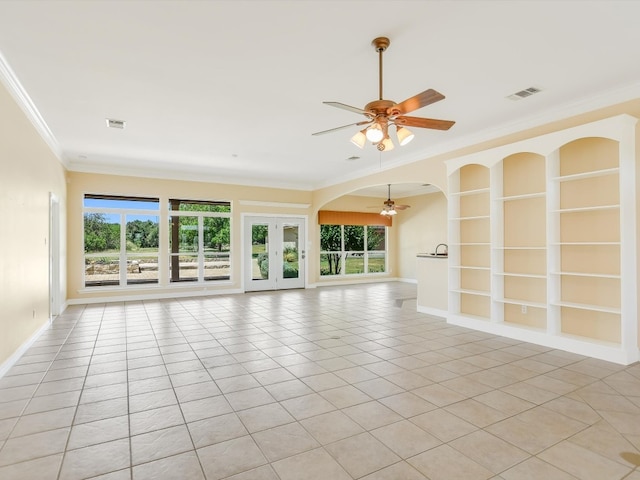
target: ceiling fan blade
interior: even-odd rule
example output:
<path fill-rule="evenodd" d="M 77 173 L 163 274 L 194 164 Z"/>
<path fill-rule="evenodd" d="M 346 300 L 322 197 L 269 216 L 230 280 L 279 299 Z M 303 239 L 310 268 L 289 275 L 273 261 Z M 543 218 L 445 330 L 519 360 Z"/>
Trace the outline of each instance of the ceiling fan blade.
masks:
<path fill-rule="evenodd" d="M 369 116 L 372 115 L 371 113 L 359 108 L 348 105 L 338 102 L 323 102 L 323 104 L 350 111 L 356 113 L 367 115 Z"/>
<path fill-rule="evenodd" d="M 400 115 L 408 113 L 423 107 L 444 99 L 446 97 L 433 89 L 429 89 L 425 91 L 407 99 L 400 103 L 390 108 L 388 113 L 391 115 Z"/>
<path fill-rule="evenodd" d="M 368 121 L 363 121 L 346 125 L 318 132 L 311 134 L 314 136 L 321 135 L 329 133 L 343 129 L 354 126 L 359 126 L 371 123 L 371 121 L 367 120 Z"/>
<path fill-rule="evenodd" d="M 410 208 L 410 205 L 395 205 L 395 209 L 398 210 L 404 210 Z"/>
<path fill-rule="evenodd" d="M 416 127 L 433 129 L 440 130 L 447 130 L 451 128 L 455 123 L 455 121 L 415 117 L 403 116 L 399 116 L 394 119 L 394 124 L 402 126 L 411 126 Z"/>

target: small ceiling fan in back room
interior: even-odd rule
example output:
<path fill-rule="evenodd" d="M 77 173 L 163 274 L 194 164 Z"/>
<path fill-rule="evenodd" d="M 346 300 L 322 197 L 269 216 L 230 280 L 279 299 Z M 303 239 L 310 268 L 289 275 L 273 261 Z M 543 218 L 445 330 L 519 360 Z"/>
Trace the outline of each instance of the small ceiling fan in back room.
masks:
<path fill-rule="evenodd" d="M 406 114 L 444 99 L 444 95 L 432 89 L 427 90 L 405 100 L 398 104 L 393 101 L 383 99 L 383 52 L 390 46 L 390 40 L 384 36 L 373 39 L 372 44 L 379 55 L 379 99 L 370 102 L 362 109 L 338 102 L 323 102 L 324 104 L 364 115 L 366 120 L 323 131 L 317 132 L 311 135 L 322 135 L 353 126 L 367 126 L 352 137 L 351 142 L 362 149 L 368 139 L 380 151 L 388 151 L 394 148 L 393 143 L 389 136 L 389 126 L 395 126 L 397 138 L 400 145 L 407 145 L 415 136 L 406 126 L 442 130 L 448 130 L 454 125 L 455 121 L 406 116 Z"/>
<path fill-rule="evenodd" d="M 380 215 L 387 216 L 391 216 L 396 215 L 398 211 L 401 211 L 410 208 L 410 205 L 395 204 L 395 201 L 391 200 L 390 196 L 390 189 L 392 185 L 388 184 L 388 198 L 383 202 L 383 206 Z M 377 206 L 371 206 L 370 208 L 380 208 Z"/>

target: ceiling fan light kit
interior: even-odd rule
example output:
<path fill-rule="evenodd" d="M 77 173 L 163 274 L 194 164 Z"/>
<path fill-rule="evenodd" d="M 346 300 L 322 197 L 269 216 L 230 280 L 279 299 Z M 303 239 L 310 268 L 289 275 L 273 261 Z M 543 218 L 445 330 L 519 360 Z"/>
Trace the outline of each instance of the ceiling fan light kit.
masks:
<path fill-rule="evenodd" d="M 408 113 L 446 98 L 432 88 L 409 98 L 398 104 L 390 100 L 383 99 L 383 52 L 390 46 L 390 41 L 386 36 L 373 39 L 372 44 L 379 55 L 379 99 L 370 102 L 362 109 L 338 102 L 322 102 L 325 104 L 365 115 L 367 120 L 315 133 L 312 135 L 319 135 L 354 126 L 369 125 L 351 137 L 351 142 L 359 148 L 364 148 L 367 140 L 373 144 L 380 151 L 390 151 L 395 147 L 389 136 L 389 125 L 395 126 L 398 143 L 402 146 L 406 145 L 416 136 L 405 126 L 443 130 L 447 130 L 454 125 L 454 121 L 404 116 Z"/>
<path fill-rule="evenodd" d="M 388 216 L 392 216 L 397 214 L 397 210 L 404 210 L 411 207 L 408 205 L 395 205 L 395 201 L 391 200 L 390 195 L 390 190 L 391 184 L 388 184 L 388 197 L 386 201 L 384 201 L 382 210 L 379 215 Z M 393 144 L 391 144 L 391 145 L 393 149 Z"/>

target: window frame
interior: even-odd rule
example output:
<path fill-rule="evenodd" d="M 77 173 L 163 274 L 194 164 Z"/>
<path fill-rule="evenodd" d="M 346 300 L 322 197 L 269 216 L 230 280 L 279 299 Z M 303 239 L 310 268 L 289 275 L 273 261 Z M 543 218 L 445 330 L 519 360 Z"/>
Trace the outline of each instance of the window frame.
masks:
<path fill-rule="evenodd" d="M 319 261 L 320 265 L 319 272 L 321 278 L 331 278 L 361 276 L 369 276 L 373 275 L 378 276 L 387 274 L 388 270 L 388 244 L 389 226 L 381 225 L 319 224 L 319 246 L 320 244 Z M 345 250 L 345 227 L 361 227 L 365 230 L 363 236 L 364 250 Z M 340 250 L 326 250 L 322 249 L 322 227 L 329 226 L 340 227 Z M 369 227 L 380 227 L 384 228 L 384 250 L 369 250 L 368 239 L 369 231 Z M 332 255 L 339 254 L 340 268 L 339 273 L 329 274 L 323 274 L 321 266 L 323 255 Z M 346 268 L 347 258 L 350 254 L 355 255 L 362 255 L 363 259 L 363 272 L 355 273 L 347 273 Z M 371 272 L 369 268 L 369 256 L 373 253 L 384 254 L 384 271 Z"/>
<path fill-rule="evenodd" d="M 168 232 L 169 236 L 168 249 L 168 261 L 169 265 L 167 283 L 172 286 L 183 285 L 205 284 L 209 285 L 213 282 L 230 282 L 232 278 L 232 205 L 230 201 L 181 199 L 171 198 L 168 201 Z M 216 277 L 206 277 L 206 260 L 209 256 L 205 250 L 204 242 L 205 218 L 223 218 L 228 219 L 229 227 L 229 249 L 226 255 L 228 259 L 228 275 Z M 192 217 L 198 219 L 197 226 L 198 245 L 195 252 L 180 252 L 180 243 L 174 253 L 173 248 L 174 236 L 180 232 L 174 230 L 174 217 Z M 197 278 L 180 278 L 179 260 L 175 262 L 174 258 L 182 256 L 196 256 L 197 266 Z M 228 212 L 178 210 L 172 209 L 175 201 L 179 209 L 180 202 L 194 205 L 227 206 L 229 210 Z M 178 264 L 178 268 L 174 269 L 174 262 Z M 176 271 L 178 276 L 173 276 Z"/>
<path fill-rule="evenodd" d="M 129 283 L 127 275 L 129 266 L 128 259 L 132 257 L 138 257 L 142 254 L 127 251 L 127 216 L 157 217 L 158 244 L 156 252 L 145 252 L 144 256 L 156 258 L 159 266 L 160 258 L 161 211 L 159 197 L 139 197 L 135 196 L 96 194 L 84 193 L 83 197 L 82 212 L 82 245 L 85 245 L 86 226 L 85 222 L 86 214 L 102 214 L 119 216 L 119 248 L 117 253 L 107 254 L 103 252 L 91 253 L 83 252 L 83 261 L 82 280 L 83 288 L 92 290 L 104 288 L 113 289 L 142 287 L 146 288 L 158 286 L 161 282 L 159 267 L 157 278 L 146 281 L 133 282 Z M 108 281 L 108 280 L 87 284 L 87 266 L 86 259 L 91 258 L 102 258 L 109 257 L 118 258 L 118 280 Z M 87 199 L 139 202 L 153 202 L 157 204 L 157 209 L 145 209 L 137 208 L 84 206 Z"/>

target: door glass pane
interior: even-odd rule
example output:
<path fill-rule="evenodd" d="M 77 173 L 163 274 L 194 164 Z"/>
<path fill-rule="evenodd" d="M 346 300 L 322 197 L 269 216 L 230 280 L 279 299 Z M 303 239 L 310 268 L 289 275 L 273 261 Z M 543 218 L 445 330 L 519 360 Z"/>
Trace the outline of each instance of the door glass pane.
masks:
<path fill-rule="evenodd" d="M 268 224 L 252 224 L 252 280 L 268 280 L 269 278 L 268 240 Z"/>
<path fill-rule="evenodd" d="M 283 235 L 282 254 L 282 278 L 299 278 L 299 229 L 298 225 L 288 225 L 284 224 L 282 228 Z"/>

